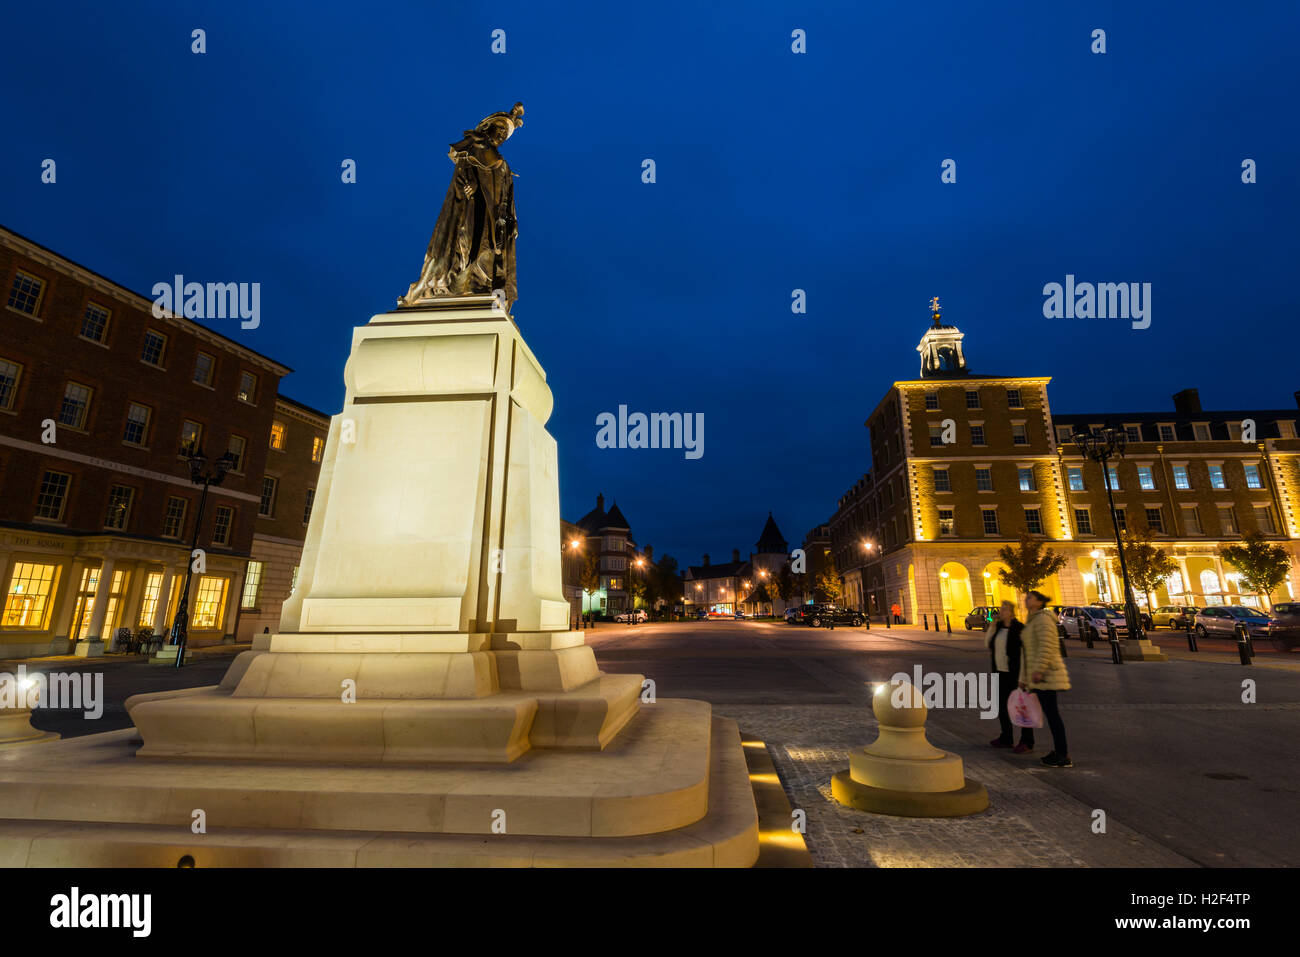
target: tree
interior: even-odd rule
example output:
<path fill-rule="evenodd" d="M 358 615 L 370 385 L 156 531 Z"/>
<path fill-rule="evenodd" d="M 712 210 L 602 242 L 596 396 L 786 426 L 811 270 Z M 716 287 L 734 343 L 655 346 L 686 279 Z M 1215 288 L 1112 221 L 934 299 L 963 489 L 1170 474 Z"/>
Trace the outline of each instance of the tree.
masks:
<path fill-rule="evenodd" d="M 600 585 L 599 562 L 597 555 L 589 555 L 585 560 L 578 578 L 578 582 L 588 600 L 587 603 L 590 610 L 590 596 L 598 590 Z"/>
<path fill-rule="evenodd" d="M 838 600 L 842 593 L 842 587 L 834 561 L 833 556 L 827 555 L 819 573 L 815 579 L 814 591 L 823 601 L 834 602 Z"/>
<path fill-rule="evenodd" d="M 776 592 L 781 600 L 785 603 L 789 603 L 795 591 L 796 583 L 789 564 L 785 563 L 781 567 L 772 580 Z"/>
<path fill-rule="evenodd" d="M 1151 544 L 1152 533 L 1148 527 L 1140 530 L 1124 530 L 1121 534 L 1121 545 L 1130 583 L 1145 595 L 1149 610 L 1154 608 L 1152 593 L 1163 582 L 1178 569 L 1177 564 L 1164 550 Z"/>
<path fill-rule="evenodd" d="M 670 605 L 676 604 L 682 597 L 682 584 L 678 571 L 678 564 L 676 559 L 666 554 L 660 557 L 658 561 L 649 571 L 649 577 L 655 593 L 655 601 L 663 599 Z"/>
<path fill-rule="evenodd" d="M 1241 544 L 1224 546 L 1219 551 L 1220 557 L 1231 564 L 1239 571 L 1242 581 L 1253 591 L 1259 593 L 1267 606 L 1271 608 L 1270 594 L 1285 581 L 1290 567 L 1290 557 L 1282 546 L 1267 542 L 1257 531 L 1246 535 Z"/>
<path fill-rule="evenodd" d="M 1044 541 L 1033 537 L 1026 532 L 1022 532 L 1017 546 L 1003 546 L 999 552 L 999 558 L 1007 567 L 998 571 L 1000 581 L 1022 594 L 1033 590 L 1066 565 L 1066 557 L 1046 548 Z"/>

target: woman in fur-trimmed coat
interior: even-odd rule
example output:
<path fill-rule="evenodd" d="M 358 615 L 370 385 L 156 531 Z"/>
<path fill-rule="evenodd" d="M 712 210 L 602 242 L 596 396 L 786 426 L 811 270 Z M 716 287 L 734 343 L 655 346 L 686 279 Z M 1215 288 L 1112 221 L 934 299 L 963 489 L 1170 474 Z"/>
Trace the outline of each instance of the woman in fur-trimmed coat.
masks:
<path fill-rule="evenodd" d="M 1050 767 L 1072 767 L 1064 725 L 1059 712 L 1058 693 L 1071 689 L 1068 673 L 1061 654 L 1057 621 L 1046 608 L 1048 597 L 1037 591 L 1031 591 L 1026 596 L 1025 602 L 1028 613 L 1024 627 L 1021 632 L 1020 688 L 1036 694 L 1053 737 L 1053 751 L 1042 759 L 1043 764 Z"/>

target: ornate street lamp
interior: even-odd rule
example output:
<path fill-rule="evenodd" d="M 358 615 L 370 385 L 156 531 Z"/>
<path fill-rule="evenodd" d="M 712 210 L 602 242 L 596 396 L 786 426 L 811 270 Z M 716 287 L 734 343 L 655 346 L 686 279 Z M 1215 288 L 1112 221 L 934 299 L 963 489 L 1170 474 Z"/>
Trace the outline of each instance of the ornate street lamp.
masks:
<path fill-rule="evenodd" d="M 1129 640 L 1140 640 L 1145 638 L 1127 569 L 1110 479 L 1108 461 L 1115 456 L 1123 457 L 1126 447 L 1127 437 L 1125 432 L 1111 427 L 1093 429 L 1086 432 L 1075 432 L 1072 438 L 1081 455 L 1096 462 L 1101 466 L 1116 543 L 1125 597 L 1125 615 Z"/>
<path fill-rule="evenodd" d="M 201 450 L 193 449 L 185 454 L 190 470 L 191 482 L 203 485 L 196 516 L 185 580 L 170 634 L 169 644 L 176 647 L 176 659 L 174 667 L 179 669 L 183 666 L 189 619 L 188 604 L 194 564 L 193 557 L 198 547 L 198 539 L 209 486 L 220 486 L 228 473 L 236 463 L 235 457 L 228 451 L 216 460 L 210 471 L 208 467 L 208 460 Z"/>

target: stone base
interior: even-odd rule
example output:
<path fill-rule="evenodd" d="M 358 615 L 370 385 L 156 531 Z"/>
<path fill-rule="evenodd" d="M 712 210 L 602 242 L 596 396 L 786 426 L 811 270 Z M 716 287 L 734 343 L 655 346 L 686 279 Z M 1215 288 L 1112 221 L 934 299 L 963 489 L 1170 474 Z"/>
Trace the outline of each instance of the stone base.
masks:
<path fill-rule="evenodd" d="M 89 658 L 103 656 L 105 649 L 105 642 L 101 641 L 85 640 L 76 642 L 74 654 L 77 657 Z"/>
<path fill-rule="evenodd" d="M 966 778 L 964 786 L 958 790 L 934 792 L 903 791 L 874 787 L 854 781 L 848 769 L 836 773 L 832 779 L 832 796 L 840 803 L 861 810 L 897 816 L 920 817 L 938 817 L 961 816 L 977 813 L 988 808 L 989 800 L 986 787 L 974 779 Z"/>
<path fill-rule="evenodd" d="M 175 666 L 178 646 L 164 644 L 154 655 L 149 658 L 148 664 L 153 665 L 164 665 Z M 185 664 L 192 660 L 192 652 L 187 645 L 184 660 Z"/>
<path fill-rule="evenodd" d="M 62 737 L 59 733 L 39 730 L 30 724 L 31 709 L 0 709 L 0 747 L 5 747 L 58 740 Z"/>
<path fill-rule="evenodd" d="M 0 755 L 0 866 L 173 866 L 186 854 L 199 866 L 751 866 L 759 857 L 758 820 L 738 730 L 732 721 L 714 716 L 705 702 L 662 699 L 641 709 L 614 742 L 602 752 L 563 752 L 534 748 L 509 766 L 353 767 L 172 760 L 163 762 L 133 757 L 139 740 L 131 730 L 81 737 L 30 752 L 22 762 Z M 195 836 L 190 829 L 194 808 L 206 812 L 207 833 Z"/>
<path fill-rule="evenodd" d="M 1168 657 L 1148 639 L 1139 640 L 1121 640 L 1120 643 L 1123 657 L 1125 661 L 1167 661 Z"/>

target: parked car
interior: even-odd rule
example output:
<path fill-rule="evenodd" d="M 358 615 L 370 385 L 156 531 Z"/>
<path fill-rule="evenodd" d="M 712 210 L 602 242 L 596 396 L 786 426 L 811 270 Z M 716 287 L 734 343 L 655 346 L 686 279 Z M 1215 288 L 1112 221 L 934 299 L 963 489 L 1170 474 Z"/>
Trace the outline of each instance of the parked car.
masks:
<path fill-rule="evenodd" d="M 625 612 L 618 614 L 615 618 L 616 623 L 640 623 L 648 620 L 648 613 L 643 609 L 638 609 L 632 612 Z"/>
<path fill-rule="evenodd" d="M 699 608 L 696 612 L 695 616 L 697 620 L 708 620 L 709 615 L 707 609 L 703 608 Z"/>
<path fill-rule="evenodd" d="M 1152 615 L 1152 627 L 1157 628 L 1164 626 L 1173 629 L 1185 629 L 1188 622 L 1194 622 L 1195 614 L 1200 610 L 1196 606 L 1176 605 L 1168 605 L 1156 608 Z"/>
<path fill-rule="evenodd" d="M 1127 637 L 1127 623 L 1122 613 L 1108 606 L 1093 605 L 1089 606 L 1062 606 L 1058 620 L 1064 636 L 1085 640 L 1090 636 L 1095 640 L 1105 640 L 1109 635 L 1108 623 L 1113 623 L 1117 635 L 1121 638 Z"/>
<path fill-rule="evenodd" d="M 1237 625 L 1243 622 L 1247 625 L 1250 637 L 1266 638 L 1270 637 L 1270 628 L 1274 619 L 1253 608 L 1233 605 L 1221 605 L 1202 608 L 1195 616 L 1195 631 L 1200 638 L 1211 637 L 1235 638 Z"/>
<path fill-rule="evenodd" d="M 1269 630 L 1269 637 L 1276 648 L 1288 651 L 1300 647 L 1300 603 L 1292 602 L 1274 604 L 1272 611 L 1273 622 Z"/>
<path fill-rule="evenodd" d="M 747 616 L 745 612 L 741 609 L 737 609 L 734 613 L 734 620 L 743 620 L 753 616 Z"/>
<path fill-rule="evenodd" d="M 1150 613 L 1140 608 L 1139 607 L 1138 612 L 1139 619 L 1144 630 L 1154 630 L 1154 622 Z M 1125 604 L 1121 602 L 1107 602 L 1105 603 L 1100 603 L 1102 607 L 1106 607 L 1118 612 L 1122 618 L 1125 616 Z"/>
<path fill-rule="evenodd" d="M 792 606 L 785 609 L 784 614 L 786 624 L 801 624 L 805 606 Z"/>
<path fill-rule="evenodd" d="M 865 616 L 860 612 L 830 603 L 809 606 L 804 615 L 804 620 L 813 628 L 828 626 L 832 623 L 859 627 L 865 622 Z"/>
<path fill-rule="evenodd" d="M 991 606 L 977 606 L 965 616 L 964 626 L 968 630 L 976 630 L 983 631 L 987 628 L 988 624 L 997 615 L 997 609 Z"/>

